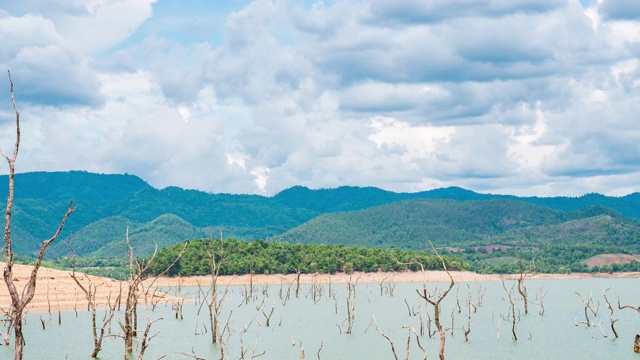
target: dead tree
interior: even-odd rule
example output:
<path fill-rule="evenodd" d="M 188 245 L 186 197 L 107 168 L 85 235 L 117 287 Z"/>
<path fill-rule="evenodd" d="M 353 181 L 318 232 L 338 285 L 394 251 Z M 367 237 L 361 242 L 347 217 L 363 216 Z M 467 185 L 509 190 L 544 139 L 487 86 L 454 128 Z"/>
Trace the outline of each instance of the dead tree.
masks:
<path fill-rule="evenodd" d="M 358 282 L 359 278 L 353 284 L 350 275 L 347 285 L 347 290 L 348 290 L 346 299 L 347 313 L 347 319 L 348 327 L 346 333 L 351 334 L 353 326 L 355 319 L 356 295 L 356 286 Z"/>
<path fill-rule="evenodd" d="M 599 307 L 599 300 L 596 306 L 593 299 L 591 295 L 590 295 L 588 299 L 586 301 L 583 297 L 579 292 L 575 292 L 580 298 L 583 304 L 584 310 L 585 321 L 576 323 L 575 325 L 577 326 L 581 324 L 585 324 L 588 328 L 592 325 L 589 317 L 588 314 L 589 310 L 593 315 L 593 316 L 597 316 L 598 311 Z M 594 308 L 595 305 L 595 310 Z"/>
<path fill-rule="evenodd" d="M 618 296 L 618 309 L 622 310 L 623 309 L 629 309 L 634 310 L 640 313 L 640 306 L 636 307 L 630 305 L 626 305 L 622 306 L 621 303 L 619 295 Z M 635 335 L 634 344 L 634 352 L 639 353 L 640 353 L 640 333 L 639 333 Z"/>
<path fill-rule="evenodd" d="M 379 283 L 380 289 L 380 296 L 382 296 L 386 293 L 387 294 L 391 297 L 393 297 L 395 288 L 397 284 L 396 282 L 392 280 L 389 276 L 387 276 L 382 279 Z"/>
<path fill-rule="evenodd" d="M 265 326 L 268 327 L 270 326 L 270 320 L 274 311 L 275 307 L 275 302 L 274 302 L 270 311 L 268 315 L 267 314 L 263 309 L 262 312 L 262 313 L 265 318 L 266 322 L 265 321 Z"/>
<path fill-rule="evenodd" d="M 465 342 L 468 342 L 468 337 L 471 331 L 471 321 L 472 313 L 474 313 L 478 310 L 472 299 L 471 292 L 469 285 L 467 284 L 468 291 L 467 304 L 468 310 L 467 325 L 467 329 L 463 328 L 463 330 L 465 338 Z"/>
<path fill-rule="evenodd" d="M 184 319 L 183 314 L 183 305 L 185 300 L 182 296 L 182 277 L 183 276 L 179 275 L 178 286 L 177 284 L 176 293 L 176 298 L 174 302 L 172 304 L 172 310 L 175 311 L 175 318 L 178 319 L 182 320 Z"/>
<path fill-rule="evenodd" d="M 145 275 L 145 270 L 140 262 L 134 260 L 133 249 L 129 241 L 128 228 L 127 226 L 126 235 L 127 254 L 129 259 L 129 278 L 127 281 L 127 296 L 125 304 L 124 325 L 120 324 L 122 328 L 125 345 L 125 360 L 130 356 L 133 350 L 133 339 L 136 335 L 136 330 L 134 324 L 134 312 L 138 304 L 140 288 Z"/>
<path fill-rule="evenodd" d="M 524 283 L 525 278 L 530 274 L 536 269 L 535 260 L 532 260 L 528 270 L 524 270 L 522 263 L 522 259 L 520 259 L 519 264 L 520 269 L 519 276 L 517 280 L 518 286 L 518 291 L 523 299 L 524 306 L 524 310 L 525 314 L 528 314 L 528 304 L 527 291 L 526 287 Z"/>
<path fill-rule="evenodd" d="M 145 309 L 146 319 L 146 324 L 141 341 L 140 349 L 138 357 L 138 360 L 143 360 L 145 352 L 148 347 L 150 342 L 158 333 L 150 335 L 150 331 L 153 324 L 158 321 L 162 320 L 164 318 L 158 318 L 154 320 L 151 319 L 150 316 L 148 303 L 149 291 L 145 291 L 143 294 L 144 298 Z"/>
<path fill-rule="evenodd" d="M 620 337 L 619 336 L 615 328 L 615 324 L 618 320 L 619 319 L 614 319 L 614 311 L 612 306 L 611 303 L 607 297 L 607 294 L 606 294 L 609 289 L 608 287 L 607 289 L 603 290 L 603 295 L 608 308 L 610 311 L 610 327 L 615 337 L 616 338 Z"/>
<path fill-rule="evenodd" d="M 298 298 L 299 296 L 300 283 L 301 271 L 300 267 L 299 266 L 296 270 L 296 282 L 295 297 Z"/>
<path fill-rule="evenodd" d="M 432 244 L 430 245 L 441 262 L 444 270 L 447 274 L 450 280 L 449 287 L 437 297 L 434 294 L 433 298 L 428 294 L 426 282 L 423 285 L 422 293 L 416 289 L 416 293 L 434 308 L 434 323 L 440 335 L 439 356 L 441 360 L 445 359 L 444 355 L 446 336 L 446 332 L 440 321 L 440 316 L 441 310 L 440 306 L 443 299 L 445 298 L 455 285 L 455 281 L 447 268 L 444 259 L 440 255 Z M 424 271 L 424 267 L 422 267 L 423 273 Z"/>
<path fill-rule="evenodd" d="M 227 286 L 223 295 L 219 299 L 218 279 L 222 262 L 224 259 L 222 230 L 220 232 L 219 260 L 216 260 L 216 251 L 214 251 L 214 241 L 212 237 L 210 237 L 210 247 L 205 247 L 206 250 L 209 257 L 211 274 L 210 283 L 211 298 L 206 300 L 209 312 L 209 316 L 211 331 L 211 338 L 213 345 L 219 342 L 222 347 L 222 335 L 219 330 L 219 317 L 224 299 L 227 293 L 229 287 Z"/>
<path fill-rule="evenodd" d="M 87 285 L 85 286 L 76 274 L 76 252 L 71 245 L 71 239 L 68 239 L 67 245 L 72 253 L 72 272 L 70 275 L 77 285 L 84 293 L 87 300 L 87 310 L 91 311 L 92 325 L 92 331 L 94 342 L 94 349 L 91 355 L 92 358 L 96 358 L 101 350 L 105 330 L 110 324 L 114 316 L 117 300 L 112 306 L 109 301 L 107 313 L 98 333 L 97 318 L 97 314 L 96 293 L 99 286 L 88 276 L 84 273 L 84 280 L 86 280 Z"/>
<path fill-rule="evenodd" d="M 253 348 L 251 353 L 248 358 L 249 359 L 245 358 L 249 349 L 245 349 L 244 346 L 243 337 L 247 332 L 249 328 L 255 319 L 256 318 L 252 319 L 247 326 L 246 324 L 239 333 L 240 347 L 240 356 L 239 360 L 251 360 L 258 357 L 265 355 L 267 351 L 263 351 L 260 353 L 256 353 L 258 344 L 258 339 L 260 334 L 260 330 L 256 336 Z"/>
<path fill-rule="evenodd" d="M 393 355 L 395 360 L 398 360 L 398 357 L 396 352 L 394 343 L 390 338 L 389 336 L 382 332 L 378 325 L 374 314 L 373 319 L 373 320 L 376 330 L 389 342 L 391 349 Z"/>
<path fill-rule="evenodd" d="M 147 316 L 147 324 L 141 340 L 141 346 L 139 358 L 143 355 L 150 341 L 155 335 L 151 336 L 149 334 L 150 326 L 160 319 L 152 321 L 149 316 L 148 309 L 148 296 L 152 292 L 152 288 L 158 278 L 164 275 L 174 266 L 184 253 L 189 243 L 185 244 L 178 255 L 170 265 L 165 268 L 162 272 L 154 276 L 152 280 L 145 284 L 143 282 L 147 277 L 151 266 L 157 253 L 157 245 L 152 255 L 146 260 L 135 260 L 133 248 L 130 244 L 127 227 L 126 234 L 126 240 L 127 252 L 129 263 L 129 277 L 127 280 L 127 297 L 125 305 L 124 323 L 119 323 L 124 333 L 120 336 L 124 339 L 125 345 L 125 349 L 124 356 L 125 360 L 129 359 L 133 350 L 133 340 L 137 335 L 137 316 L 136 309 L 142 294 Z"/>
<path fill-rule="evenodd" d="M 517 321 L 516 314 L 516 308 L 515 303 L 512 296 L 513 289 L 513 285 L 510 290 L 507 290 L 504 280 L 502 280 L 502 284 L 503 288 L 507 294 L 510 305 L 510 315 L 512 323 L 512 338 L 515 342 L 516 341 L 518 340 L 516 330 Z"/>
<path fill-rule="evenodd" d="M 11 311 L 13 310 L 7 311 L 6 312 L 3 308 L 2 312 L 4 313 L 5 319 L 4 321 L 7 323 L 7 327 L 4 332 L 3 337 L 5 345 L 10 345 L 10 340 L 9 335 L 11 331 L 13 324 L 13 317 Z"/>
<path fill-rule="evenodd" d="M 23 319 L 25 308 L 33 298 L 35 294 L 37 275 L 39 269 L 45 252 L 49 245 L 55 241 L 62 231 L 64 224 L 75 208 L 72 202 L 70 202 L 68 208 L 59 225 L 57 230 L 52 237 L 42 243 L 29 279 L 23 289 L 19 292 L 14 281 L 13 267 L 14 263 L 13 256 L 11 227 L 12 213 L 14 198 L 14 187 L 15 165 L 19 149 L 20 139 L 20 113 L 17 107 L 14 95 L 13 84 L 10 72 L 8 72 L 11 98 L 16 117 L 16 137 L 14 145 L 13 154 L 8 157 L 0 147 L 0 154 L 6 159 L 9 168 L 8 183 L 8 192 L 5 217 L 5 229 L 4 236 L 6 261 L 3 273 L 3 277 L 11 299 L 11 305 L 10 320 L 13 325 L 15 340 L 14 338 L 15 356 L 16 360 L 22 359 L 23 355 L 23 347 L 25 343 L 23 332 Z"/>
<path fill-rule="evenodd" d="M 403 328 L 408 329 L 409 335 L 408 334 L 407 344 L 407 348 L 406 359 L 409 359 L 409 345 L 411 333 L 412 331 L 415 336 L 416 342 L 418 347 L 422 350 L 423 354 L 423 360 L 427 360 L 427 352 L 425 348 L 422 345 L 420 341 L 420 336 L 416 330 L 411 326 L 403 326 Z"/>
<path fill-rule="evenodd" d="M 634 310 L 640 313 L 640 305 L 639 307 L 635 307 L 630 305 L 626 305 L 622 306 L 621 304 L 619 294 L 618 297 L 618 309 L 622 310 L 623 309 L 629 309 Z"/>
<path fill-rule="evenodd" d="M 547 292 L 543 290 L 542 286 L 539 290 L 539 296 L 538 296 L 540 308 L 539 312 L 539 315 L 544 315 L 545 311 L 544 304 L 544 297 L 546 296 Z"/>

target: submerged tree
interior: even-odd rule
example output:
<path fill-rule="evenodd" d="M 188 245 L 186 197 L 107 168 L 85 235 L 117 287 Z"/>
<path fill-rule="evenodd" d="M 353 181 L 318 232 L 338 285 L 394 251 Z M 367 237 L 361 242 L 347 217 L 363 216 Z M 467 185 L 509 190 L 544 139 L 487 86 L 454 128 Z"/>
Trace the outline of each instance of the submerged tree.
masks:
<path fill-rule="evenodd" d="M 91 354 L 92 359 L 97 357 L 102 348 L 102 343 L 106 328 L 110 325 L 115 313 L 117 303 L 120 301 L 121 295 L 120 293 L 112 305 L 111 303 L 109 294 L 109 300 L 107 308 L 107 312 L 99 329 L 98 330 L 97 315 L 97 311 L 96 294 L 99 286 L 107 284 L 104 282 L 101 284 L 96 284 L 95 280 L 83 273 L 84 278 L 79 278 L 76 272 L 76 263 L 75 259 L 77 255 L 75 250 L 71 245 L 71 239 L 69 239 L 67 244 L 72 254 L 72 272 L 70 275 L 77 285 L 85 295 L 87 302 L 87 310 L 91 311 L 92 325 L 92 331 L 94 342 L 94 348 Z"/>
<path fill-rule="evenodd" d="M 127 227 L 125 237 L 127 249 L 127 255 L 129 262 L 129 275 L 126 281 L 127 289 L 127 294 L 125 306 L 124 323 L 119 323 L 124 333 L 120 336 L 124 339 L 125 345 L 124 356 L 125 360 L 131 357 L 133 350 L 133 342 L 138 332 L 142 332 L 143 336 L 140 342 L 140 350 L 138 359 L 142 359 L 151 339 L 156 336 L 150 334 L 151 326 L 157 321 L 162 319 L 151 320 L 149 313 L 149 295 L 155 296 L 153 288 L 158 278 L 165 275 L 176 263 L 184 253 L 189 243 L 184 244 L 181 250 L 172 263 L 161 272 L 150 279 L 146 284 L 144 283 L 148 276 L 157 252 L 157 244 L 153 253 L 150 258 L 142 260 L 135 259 L 134 252 L 129 240 L 129 232 Z M 137 307 L 140 303 L 141 298 L 145 306 L 146 318 L 147 322 L 144 331 L 137 329 Z"/>
<path fill-rule="evenodd" d="M 532 273 L 536 269 L 535 260 L 532 260 L 528 270 L 525 270 L 522 261 L 522 257 L 519 260 L 519 276 L 517 280 L 518 287 L 518 291 L 521 296 L 523 300 L 525 314 L 528 314 L 528 304 L 527 289 L 524 283 L 525 278 Z"/>
<path fill-rule="evenodd" d="M 219 298 L 219 292 L 218 279 L 220 272 L 221 264 L 224 259 L 224 255 L 222 231 L 220 233 L 219 249 L 217 252 L 214 248 L 214 241 L 212 237 L 210 237 L 210 243 L 205 245 L 210 264 L 210 284 L 211 298 L 206 300 L 209 312 L 209 316 L 211 331 L 211 339 L 214 344 L 219 341 L 221 348 L 221 355 L 224 356 L 223 342 L 219 328 L 221 308 L 229 287 L 227 286 L 221 298 Z M 216 260 L 216 253 L 219 253 L 219 259 Z"/>
<path fill-rule="evenodd" d="M 7 156 L 1 148 L 0 153 L 6 160 L 8 164 L 9 170 L 7 206 L 5 216 L 5 227 L 4 236 L 6 261 L 3 273 L 3 277 L 11 299 L 11 311 L 9 315 L 9 321 L 13 326 L 15 337 L 14 341 L 15 353 L 15 359 L 20 360 L 23 356 L 23 347 L 25 343 L 23 332 L 23 323 L 24 311 L 26 307 L 31 301 L 35 294 L 37 275 L 39 269 L 45 252 L 49 245 L 56 240 L 62 231 L 64 224 L 75 208 L 72 202 L 70 202 L 68 208 L 59 225 L 57 230 L 52 237 L 42 243 L 29 278 L 21 292 L 17 289 L 14 278 L 13 267 L 14 263 L 13 256 L 11 228 L 12 211 L 14 198 L 14 186 L 15 164 L 19 150 L 20 138 L 20 113 L 17 107 L 14 95 L 13 84 L 10 72 L 8 72 L 11 98 L 16 117 L 16 137 L 12 156 Z"/>
<path fill-rule="evenodd" d="M 441 303 L 454 286 L 455 282 L 446 265 L 444 260 L 441 256 L 431 244 L 433 250 L 439 259 L 450 280 L 448 288 L 437 296 L 436 295 L 430 296 L 427 291 L 426 281 L 423 285 L 422 293 L 416 289 L 416 293 L 434 308 L 434 323 L 440 335 L 439 354 L 439 358 L 443 360 L 445 359 L 444 355 L 446 336 L 445 330 L 440 321 L 441 308 L 440 307 Z"/>

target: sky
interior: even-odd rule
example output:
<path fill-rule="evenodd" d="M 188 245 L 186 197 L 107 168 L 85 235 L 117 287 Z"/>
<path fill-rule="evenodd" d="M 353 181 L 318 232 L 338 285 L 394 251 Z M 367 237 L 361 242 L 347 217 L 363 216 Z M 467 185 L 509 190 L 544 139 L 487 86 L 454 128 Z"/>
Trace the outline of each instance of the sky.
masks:
<path fill-rule="evenodd" d="M 0 3 L 0 71 L 10 70 L 21 115 L 21 145 L 16 172 L 81 170 L 98 173 L 135 174 L 157 188 L 176 186 L 216 193 L 258 194 L 270 196 L 297 184 L 316 189 L 343 186 L 373 186 L 397 192 L 415 192 L 453 185 L 484 193 L 530 196 L 579 196 L 591 192 L 620 196 L 640 190 L 640 0 L 339 0 L 333 1 L 243 0 L 21 0 Z M 15 137 L 15 116 L 10 98 L 8 76 L 0 74 L 0 147 L 9 154 Z"/>

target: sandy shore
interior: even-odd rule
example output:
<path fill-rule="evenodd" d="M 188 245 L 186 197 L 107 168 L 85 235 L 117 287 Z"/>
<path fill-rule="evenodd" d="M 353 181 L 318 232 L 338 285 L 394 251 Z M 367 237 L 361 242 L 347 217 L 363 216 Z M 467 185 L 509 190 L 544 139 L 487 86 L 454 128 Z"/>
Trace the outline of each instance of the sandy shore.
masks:
<path fill-rule="evenodd" d="M 87 301 L 84 294 L 71 277 L 70 272 L 44 268 L 40 268 L 38 276 L 35 296 L 28 307 L 28 311 L 51 311 L 75 309 L 86 309 Z M 347 283 L 349 279 L 363 283 L 375 283 L 384 281 L 397 282 L 449 281 L 446 273 L 441 271 L 428 271 L 423 273 L 419 272 L 388 273 L 384 272 L 372 273 L 336 274 L 332 275 L 320 274 L 302 274 L 299 282 L 305 284 L 318 283 Z M 250 283 L 257 284 L 290 284 L 296 281 L 296 274 L 286 275 L 220 276 L 218 280 L 220 285 L 245 285 Z M 106 306 L 109 296 L 112 302 L 120 292 L 122 282 L 112 279 L 77 274 L 86 287 L 89 283 L 89 279 L 98 285 L 96 293 L 96 301 L 99 306 Z M 527 279 L 557 278 L 602 278 L 619 277 L 636 278 L 640 277 L 640 273 L 588 274 L 575 273 L 573 274 L 536 274 L 528 276 Z M 466 271 L 456 271 L 451 273 L 455 281 L 487 281 L 505 279 L 514 279 L 517 275 L 479 274 Z M 159 286 L 195 286 L 199 284 L 206 285 L 210 280 L 209 276 L 169 278 L 160 278 L 155 282 Z M 29 279 L 32 267 L 23 265 L 14 265 L 14 277 L 20 292 Z M 3 280 L 0 289 L 0 311 L 7 311 L 10 306 L 10 298 Z M 122 283 L 122 292 L 126 294 L 126 283 Z M 0 267 L 4 268 L 4 263 L 0 263 Z"/>
<path fill-rule="evenodd" d="M 69 272 L 40 267 L 38 274 L 35 296 L 27 308 L 28 311 L 53 311 L 71 309 L 86 309 L 87 305 L 87 301 L 84 293 L 77 285 L 71 277 Z M 96 303 L 104 307 L 107 303 L 107 300 L 111 293 L 114 299 L 119 292 L 120 282 L 113 279 L 89 276 L 78 273 L 78 278 L 82 280 L 83 285 L 88 288 L 89 280 L 90 279 L 99 285 L 96 294 Z M 20 294 L 29 280 L 33 267 L 24 265 L 14 265 L 14 282 Z M 0 286 L 0 311 L 6 312 L 10 307 L 11 299 L 3 279 Z M 5 264 L 0 262 L 0 267 L 4 269 Z"/>
<path fill-rule="evenodd" d="M 417 283 L 437 281 L 450 281 L 447 273 L 443 271 L 427 271 L 423 272 L 387 272 L 343 274 L 300 274 L 300 284 L 323 283 L 345 283 L 349 282 L 368 283 L 390 282 L 403 283 Z M 297 274 L 289 274 L 285 275 L 277 274 L 275 275 L 263 275 L 219 276 L 218 285 L 234 285 L 261 284 L 277 285 L 295 283 Z M 557 274 L 529 274 L 525 279 L 569 279 L 592 278 L 640 278 L 640 272 L 631 272 L 627 273 L 599 273 L 595 274 L 587 273 Z M 494 281 L 515 279 L 520 276 L 516 274 L 480 274 L 468 271 L 451 271 L 450 273 L 455 281 Z M 184 286 L 192 286 L 205 285 L 210 282 L 210 276 L 193 276 L 180 278 L 159 278 L 156 283 L 161 286 L 176 286 L 180 284 Z"/>

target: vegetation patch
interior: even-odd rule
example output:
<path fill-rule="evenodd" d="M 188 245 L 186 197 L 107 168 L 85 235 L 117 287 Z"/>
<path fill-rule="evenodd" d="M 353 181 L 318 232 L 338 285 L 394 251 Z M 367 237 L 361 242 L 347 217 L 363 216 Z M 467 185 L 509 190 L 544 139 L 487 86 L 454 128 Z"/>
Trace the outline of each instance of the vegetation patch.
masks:
<path fill-rule="evenodd" d="M 184 254 L 170 269 L 167 275 L 174 276 L 206 275 L 211 273 L 210 260 L 211 253 L 215 256 L 216 263 L 220 266 L 219 275 L 266 274 L 317 273 L 350 273 L 356 271 L 366 272 L 395 271 L 443 270 L 442 264 L 438 257 L 423 251 L 411 251 L 396 249 L 368 248 L 364 247 L 320 244 L 285 244 L 259 240 L 251 242 L 234 239 L 196 240 L 189 243 Z M 183 246 L 183 244 L 159 250 L 149 271 L 154 275 L 163 270 L 172 263 Z M 452 256 L 443 256 L 446 265 L 449 270 L 465 270 L 469 267 L 460 258 Z"/>

